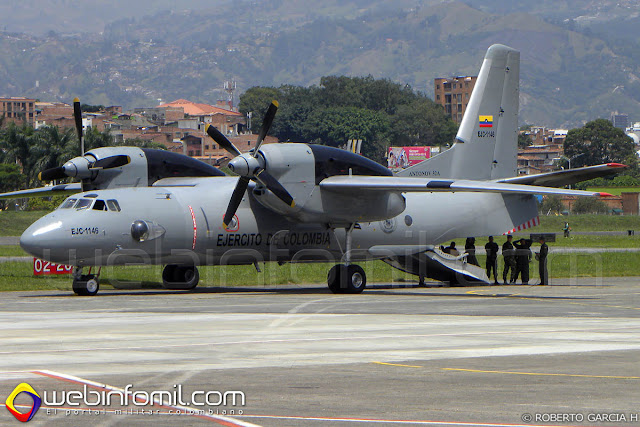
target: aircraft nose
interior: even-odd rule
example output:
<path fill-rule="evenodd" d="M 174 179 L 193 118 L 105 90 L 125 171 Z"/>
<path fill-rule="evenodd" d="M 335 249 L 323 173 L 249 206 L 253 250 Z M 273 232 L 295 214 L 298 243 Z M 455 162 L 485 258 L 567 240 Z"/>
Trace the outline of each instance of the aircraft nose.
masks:
<path fill-rule="evenodd" d="M 62 221 L 52 218 L 44 217 L 37 221 L 24 231 L 20 238 L 20 246 L 28 253 L 36 257 L 46 259 L 45 252 L 50 253 L 51 249 L 55 248 L 56 244 L 60 242 L 60 234 L 62 227 Z"/>

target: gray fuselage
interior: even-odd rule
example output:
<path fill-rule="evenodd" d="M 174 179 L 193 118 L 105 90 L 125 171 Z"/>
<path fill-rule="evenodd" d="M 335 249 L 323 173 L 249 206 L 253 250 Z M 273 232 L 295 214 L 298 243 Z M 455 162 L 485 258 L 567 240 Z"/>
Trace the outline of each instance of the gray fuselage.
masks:
<path fill-rule="evenodd" d="M 20 244 L 31 255 L 53 262 L 79 266 L 118 265 L 134 263 L 204 265 L 233 265 L 267 261 L 293 262 L 304 261 L 334 262 L 342 258 L 345 245 L 345 229 L 314 222 L 304 223 L 288 220 L 286 216 L 274 212 L 257 201 L 250 186 L 238 210 L 236 217 L 228 229 L 223 228 L 222 221 L 229 199 L 237 181 L 235 177 L 198 178 L 193 186 L 127 188 L 80 193 L 69 198 L 60 208 L 38 220 L 23 233 Z M 478 193 L 405 193 L 406 207 L 403 213 L 386 221 L 362 222 L 353 232 L 352 259 L 371 259 L 414 254 L 425 250 L 428 246 L 458 238 L 502 234 L 534 217 L 536 213 L 536 201 L 531 196 Z M 132 235 L 132 223 L 144 222 L 147 235 L 138 241 Z M 89 200 L 89 206 L 78 210 L 76 200 Z M 316 186 L 314 191 L 322 191 Z"/>

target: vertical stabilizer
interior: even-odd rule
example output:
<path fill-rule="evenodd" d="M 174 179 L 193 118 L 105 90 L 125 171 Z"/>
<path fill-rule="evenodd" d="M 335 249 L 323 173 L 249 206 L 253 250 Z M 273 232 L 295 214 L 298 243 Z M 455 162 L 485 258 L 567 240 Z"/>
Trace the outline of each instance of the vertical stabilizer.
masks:
<path fill-rule="evenodd" d="M 458 131 L 454 145 L 448 150 L 432 158 L 399 172 L 398 176 L 431 177 L 483 180 L 489 180 L 515 176 L 517 169 L 517 133 L 519 102 L 519 72 L 520 52 L 506 46 L 497 44 L 491 46 L 486 54 L 470 99 Z"/>

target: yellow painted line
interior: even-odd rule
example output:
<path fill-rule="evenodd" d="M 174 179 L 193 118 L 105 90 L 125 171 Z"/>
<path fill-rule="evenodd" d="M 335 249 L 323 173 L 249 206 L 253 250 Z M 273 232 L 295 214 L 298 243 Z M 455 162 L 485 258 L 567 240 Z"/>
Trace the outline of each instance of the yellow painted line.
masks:
<path fill-rule="evenodd" d="M 423 366 L 408 365 L 400 364 L 389 363 L 383 362 L 379 362 L 375 361 L 371 363 L 382 365 L 395 366 L 399 367 L 418 368 L 423 368 Z"/>
<path fill-rule="evenodd" d="M 551 376 L 570 377 L 593 378 L 623 379 L 634 380 L 640 380 L 640 377 L 632 376 L 614 376 L 596 375 L 574 374 L 552 373 L 542 373 L 522 372 L 502 371 L 480 370 L 469 369 L 447 368 L 442 368 L 443 370 L 452 371 L 458 371 L 478 373 L 489 373 L 504 374 L 517 375 L 540 376 Z"/>
<path fill-rule="evenodd" d="M 478 294 L 475 292 L 488 292 L 492 291 L 488 289 L 486 290 L 479 290 L 467 291 L 466 294 L 472 295 L 496 297 L 505 298 L 511 298 L 524 300 L 529 301 L 536 301 L 547 302 L 551 300 L 545 298 L 531 297 L 526 297 L 522 296 L 522 293 L 506 294 L 503 295 L 499 294 L 488 294 L 484 293 Z M 640 310 L 640 307 L 620 306 L 615 305 L 597 304 L 586 303 L 565 301 L 568 305 L 576 305 L 590 307 L 595 307 L 614 308 L 632 310 Z M 530 287 L 536 286 L 538 285 L 530 285 Z"/>

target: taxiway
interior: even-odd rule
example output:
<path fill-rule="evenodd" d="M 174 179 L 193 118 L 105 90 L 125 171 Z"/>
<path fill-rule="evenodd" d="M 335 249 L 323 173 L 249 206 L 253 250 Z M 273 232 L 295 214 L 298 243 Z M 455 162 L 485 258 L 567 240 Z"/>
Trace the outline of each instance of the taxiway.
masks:
<path fill-rule="evenodd" d="M 206 406 L 215 414 L 201 417 L 168 415 L 173 406 L 162 406 L 159 414 L 147 415 L 105 413 L 92 415 L 47 414 L 43 405 L 30 425 L 106 425 L 242 425 L 246 423 L 269 426 L 327 425 L 331 426 L 376 425 L 620 425 L 620 422 L 586 422 L 589 414 L 625 414 L 627 420 L 640 413 L 636 398 L 640 377 L 640 291 L 638 278 L 618 278 L 558 283 L 548 287 L 514 286 L 463 288 L 429 288 L 374 286 L 360 295 L 332 295 L 322 286 L 262 288 L 198 288 L 194 293 L 154 290 L 102 291 L 95 297 L 78 297 L 69 292 L 3 292 L 0 307 L 0 397 L 2 402 L 19 382 L 27 382 L 37 390 L 81 390 L 84 384 L 93 389 L 120 389 L 131 383 L 133 390 L 172 390 L 180 383 L 187 395 L 196 390 L 241 390 L 247 398 L 241 415 L 216 416 L 217 406 Z M 582 422 L 541 422 L 546 414 L 583 414 Z M 0 424 L 16 421 L 2 408 Z"/>

